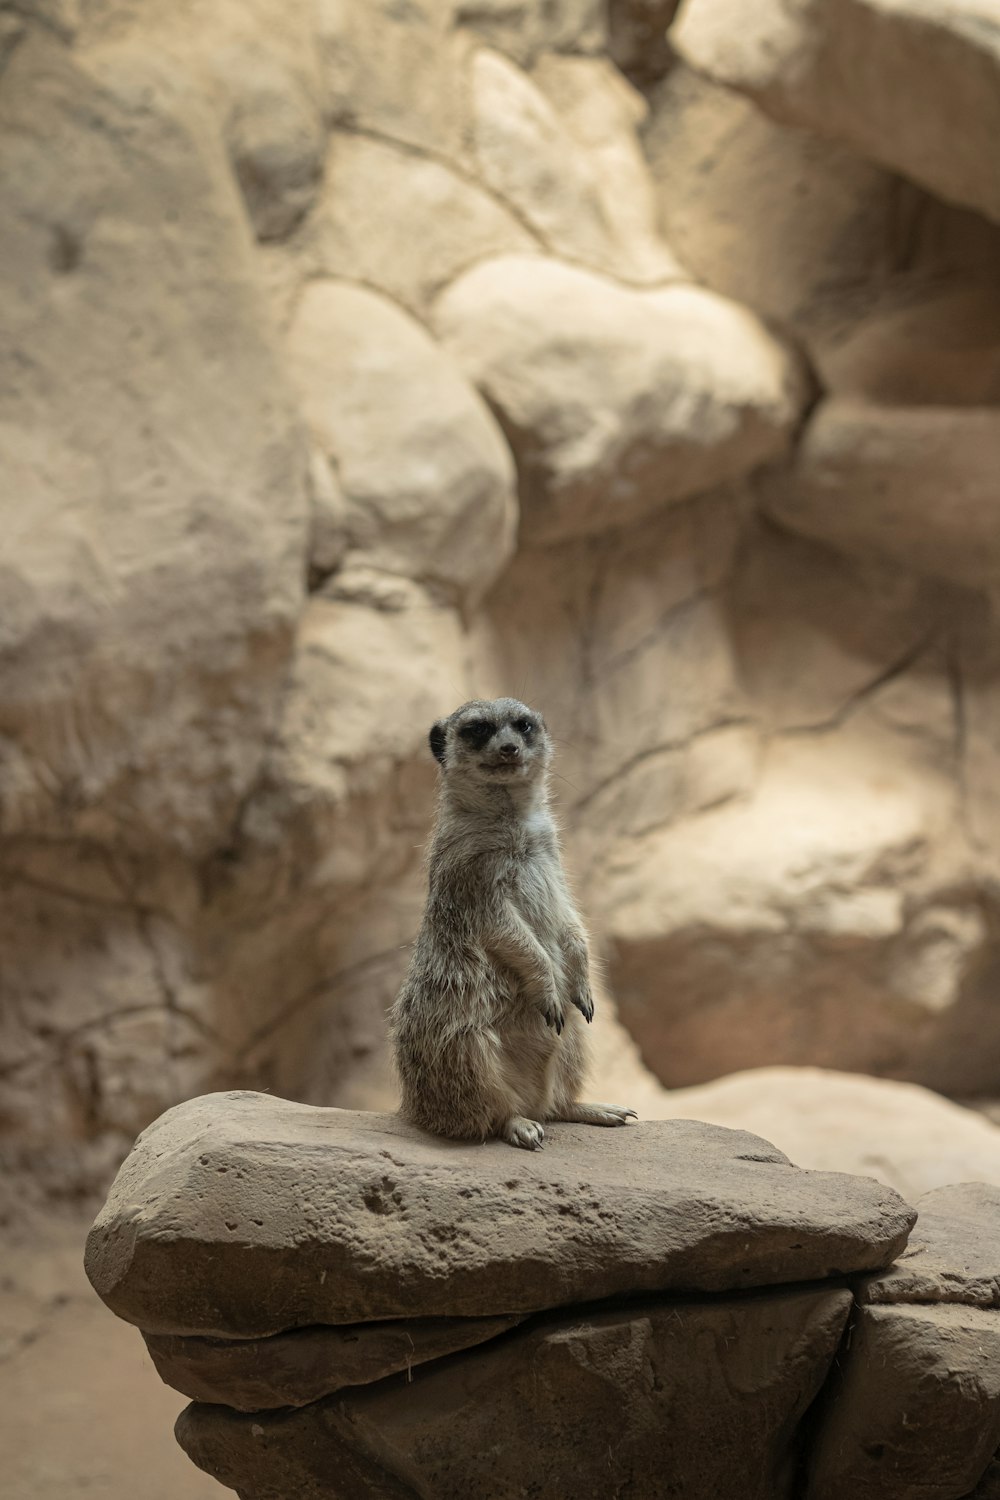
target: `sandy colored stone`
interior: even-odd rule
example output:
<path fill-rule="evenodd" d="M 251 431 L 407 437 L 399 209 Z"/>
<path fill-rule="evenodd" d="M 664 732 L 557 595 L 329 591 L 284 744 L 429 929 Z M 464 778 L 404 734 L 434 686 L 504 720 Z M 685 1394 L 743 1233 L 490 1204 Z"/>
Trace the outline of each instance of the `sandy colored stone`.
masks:
<path fill-rule="evenodd" d="M 244 86 L 230 105 L 226 125 L 226 141 L 256 234 L 260 240 L 280 240 L 292 232 L 312 206 L 322 176 L 325 142 L 324 122 L 317 100 L 296 89 L 293 81 L 275 63 L 268 69 L 254 68 L 252 89 Z M 238 67 L 239 57 L 231 57 L 231 63 Z"/>
<path fill-rule="evenodd" d="M 979 860 L 992 870 L 1000 852 L 1000 773 L 997 768 L 1000 757 L 1000 599 L 995 594 L 978 600 L 963 622 L 956 668 L 963 696 L 964 719 L 961 752 L 966 814 L 970 834 Z M 987 1038 L 981 1032 L 973 1043 L 978 1048 L 983 1048 Z"/>
<path fill-rule="evenodd" d="M 762 486 L 763 505 L 781 524 L 856 555 L 870 556 L 972 587 L 988 588 L 1000 572 L 1000 508 L 994 481 L 1000 457 L 1000 417 L 991 408 L 885 407 L 847 398 L 833 398 L 817 408 L 788 472 L 774 475 Z"/>
<path fill-rule="evenodd" d="M 340 130 L 332 135 L 326 161 L 323 191 L 307 230 L 310 258 L 323 274 L 359 281 L 379 289 L 419 316 L 450 281 L 484 257 L 505 253 L 528 253 L 539 247 L 533 235 L 493 194 L 443 161 L 409 151 L 390 142 Z M 372 183 L 379 183 L 379 193 L 373 194 Z"/>
<path fill-rule="evenodd" d="M 325 901 L 363 889 L 376 863 L 385 860 L 394 830 L 383 826 L 386 808 L 373 810 L 373 823 L 349 812 L 352 801 L 367 793 L 383 794 L 394 769 L 416 762 L 423 771 L 412 788 L 411 831 L 422 827 L 433 804 L 433 764 L 425 742 L 429 728 L 448 708 L 463 680 L 463 652 L 460 621 L 453 610 L 435 604 L 417 584 L 350 563 L 335 573 L 303 610 L 281 720 L 268 757 L 268 784 L 254 811 L 253 835 L 261 841 L 286 837 L 300 824 L 312 852 L 303 855 L 308 867 L 323 860 L 332 846 L 337 857 L 313 876 L 326 887 Z"/>
<path fill-rule="evenodd" d="M 826 390 L 899 406 L 996 406 L 1000 397 L 1000 292 L 991 278 L 957 270 L 952 278 L 940 277 L 921 291 L 907 283 L 877 299 L 870 308 L 843 321 L 816 362 Z"/>
<path fill-rule="evenodd" d="M 913 178 L 936 194 L 1000 219 L 1000 183 L 995 168 L 995 143 L 1000 131 L 1000 26 L 994 0 L 793 0 L 763 0 L 749 11 L 739 0 L 687 0 L 674 26 L 670 40 L 690 64 L 724 84 L 745 91 L 770 114 L 848 143 L 861 153 Z"/>
<path fill-rule="evenodd" d="M 436 304 L 434 321 L 441 338 L 499 416 L 518 459 L 524 538 L 534 544 L 632 524 L 659 508 L 747 472 L 787 447 L 803 391 L 793 357 L 747 311 L 697 288 L 679 284 L 651 292 L 628 291 L 603 277 L 544 258 L 505 257 L 483 264 L 458 280 Z"/>
<path fill-rule="evenodd" d="M 510 1316 L 475 1319 L 436 1318 L 335 1327 L 307 1327 L 261 1339 L 227 1340 L 165 1335 L 145 1335 L 145 1342 L 159 1375 L 168 1385 L 199 1402 L 218 1403 L 241 1412 L 304 1406 L 349 1386 L 366 1385 L 423 1364 L 492 1339 L 514 1327 L 520 1319 Z"/>
<path fill-rule="evenodd" d="M 963 987 L 987 950 L 988 938 L 976 905 L 951 890 L 948 863 L 928 869 L 926 850 L 942 837 L 952 809 L 950 783 L 943 771 L 903 757 L 883 728 L 865 722 L 839 732 L 774 741 L 763 756 L 754 793 L 640 838 L 622 839 L 610 854 L 601 891 L 595 887 L 602 927 L 610 934 L 609 977 L 624 1023 L 635 1035 L 647 1063 L 667 1085 L 694 1084 L 728 1071 L 782 1061 L 920 1077 L 959 1059 Z M 909 882 L 924 895 L 921 905 L 908 909 L 904 893 Z M 930 892 L 948 913 L 935 923 Z"/>
<path fill-rule="evenodd" d="M 984 1308 L 1000 1308 L 1000 1184 L 968 1181 L 938 1188 L 918 1200 L 918 1222 L 907 1248 L 888 1271 L 859 1283 L 859 1296 L 870 1303 L 955 1303 Z"/>
<path fill-rule="evenodd" d="M 694 277 L 717 292 L 745 303 L 764 316 L 794 323 L 808 332 L 810 351 L 822 350 L 831 307 L 853 297 L 846 319 L 852 328 L 859 318 L 859 288 L 883 282 L 901 231 L 900 184 L 891 174 L 843 146 L 768 119 L 749 99 L 718 85 L 678 61 L 652 92 L 643 142 L 655 187 L 661 232 Z"/>
<path fill-rule="evenodd" d="M 792 1492 L 799 1422 L 823 1381 L 837 1347 L 850 1302 L 846 1290 L 787 1291 L 716 1303 L 644 1301 L 613 1311 L 570 1309 L 540 1319 L 524 1330 L 439 1366 L 414 1369 L 412 1384 L 392 1380 L 288 1416 L 260 1412 L 253 1420 L 221 1408 L 193 1405 L 178 1419 L 177 1436 L 192 1460 L 251 1500 L 290 1494 L 320 1500 L 349 1492 L 358 1498 L 426 1494 L 441 1500 L 488 1494 L 492 1500 L 566 1493 L 567 1474 L 580 1500 L 603 1500 L 616 1491 L 641 1500 L 657 1500 L 670 1491 L 698 1500 L 740 1495 L 743 1500 L 788 1500 Z"/>
<path fill-rule="evenodd" d="M 349 518 L 346 502 L 335 467 L 317 445 L 313 445 L 310 453 L 309 476 L 310 525 L 309 530 L 308 557 L 310 587 L 315 588 L 318 582 L 332 573 L 342 564 L 350 546 Z"/>
<path fill-rule="evenodd" d="M 778 731 L 806 731 L 831 727 L 881 696 L 880 680 L 888 687 L 917 676 L 929 692 L 944 696 L 934 712 L 925 704 L 920 724 L 911 727 L 917 740 L 939 744 L 942 757 L 950 761 L 958 749 L 954 706 L 943 664 L 930 645 L 947 626 L 951 601 L 942 598 L 934 583 L 898 569 L 869 562 L 862 571 L 852 558 L 812 540 L 766 524 L 748 526 L 726 599 L 734 653 L 749 702 L 765 724 Z"/>
<path fill-rule="evenodd" d="M 340 0 L 317 0 L 315 13 L 322 72 L 325 112 L 333 124 L 346 124 L 395 140 L 421 151 L 460 156 L 467 123 L 463 71 L 465 50 L 452 35 L 454 0 L 410 0 L 402 7 L 394 0 L 366 0 L 362 6 Z"/>
<path fill-rule="evenodd" d="M 501 1141 L 470 1145 L 425 1136 L 395 1117 L 311 1108 L 250 1093 L 208 1095 L 176 1107 L 143 1133 L 119 1175 L 88 1240 L 87 1275 L 111 1309 L 149 1332 L 248 1338 L 313 1323 L 343 1323 L 417 1316 L 478 1316 L 531 1311 L 566 1302 L 670 1288 L 713 1291 L 814 1279 L 885 1266 L 903 1247 L 914 1214 L 897 1195 L 869 1180 L 801 1172 L 760 1139 L 688 1122 L 647 1123 L 598 1136 L 583 1126 L 551 1126 L 545 1153 L 518 1153 Z"/>
<path fill-rule="evenodd" d="M 251 237 L 214 123 L 190 88 L 155 56 L 129 44 L 81 63 L 37 29 L 14 51 L 3 76 L 4 211 L 0 218 L 4 319 L 0 417 L 4 453 L 0 638 L 0 757 L 6 765 L 3 832 L 86 840 L 121 849 L 171 846 L 202 856 L 234 816 L 257 771 L 262 741 L 271 727 L 302 592 L 307 519 L 303 436 L 254 278 Z"/>
<path fill-rule="evenodd" d="M 857 1312 L 826 1401 L 810 1458 L 806 1500 L 962 1500 L 977 1484 L 1000 1441 L 1000 1312 L 965 1307 L 865 1306 Z"/>
<path fill-rule="evenodd" d="M 472 59 L 474 143 L 477 172 L 485 184 L 523 220 L 549 252 L 607 270 L 614 263 L 616 248 L 615 237 L 606 217 L 596 162 L 571 132 L 538 86 L 508 58 L 484 47 Z"/>
<path fill-rule="evenodd" d="M 948 1184 L 979 1178 L 1000 1190 L 1000 1129 L 974 1110 L 964 1108 L 919 1085 L 810 1067 L 770 1067 L 747 1070 L 700 1085 L 653 1094 L 649 1081 L 636 1073 L 636 1064 L 617 1044 L 608 1059 L 612 1075 L 599 1083 L 635 1100 L 645 1117 L 693 1118 L 751 1131 L 774 1141 L 796 1161 L 812 1169 L 852 1172 L 878 1178 L 914 1203 Z M 921 1220 L 910 1241 L 919 1240 Z M 905 1250 L 898 1264 L 907 1267 Z"/>
<path fill-rule="evenodd" d="M 541 58 L 532 73 L 532 79 L 553 105 L 566 128 L 584 150 L 594 173 L 601 212 L 615 243 L 605 268 L 621 280 L 649 284 L 688 277 L 659 234 L 655 188 L 637 135 L 648 113 L 644 98 L 632 88 L 608 59 L 547 54 Z"/>
<path fill-rule="evenodd" d="M 491 45 L 506 53 L 523 66 L 530 63 L 539 51 L 590 53 L 602 51 L 607 35 L 606 7 L 602 0 L 455 0 L 454 8 L 456 24 L 467 26 Z"/>
<path fill-rule="evenodd" d="M 310 426 L 323 451 L 335 462 L 347 506 L 350 544 L 369 566 L 406 578 L 422 579 L 456 597 L 475 597 L 494 579 L 513 553 L 517 521 L 513 463 L 505 441 L 489 411 L 455 365 L 415 321 L 381 295 L 344 283 L 322 280 L 311 284 L 300 302 L 289 336 L 289 358 Z"/>

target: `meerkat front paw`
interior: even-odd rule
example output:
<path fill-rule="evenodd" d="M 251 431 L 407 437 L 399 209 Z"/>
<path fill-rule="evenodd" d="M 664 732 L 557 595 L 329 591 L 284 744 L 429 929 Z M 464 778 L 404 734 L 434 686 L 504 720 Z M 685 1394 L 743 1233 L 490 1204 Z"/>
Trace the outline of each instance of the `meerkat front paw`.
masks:
<path fill-rule="evenodd" d="M 580 1012 L 588 1024 L 592 1022 L 595 1011 L 593 998 L 588 985 L 572 995 L 572 1003 Z"/>
<path fill-rule="evenodd" d="M 525 1117 L 513 1116 L 507 1120 L 501 1133 L 504 1140 L 514 1146 L 533 1151 L 543 1149 L 544 1131 L 539 1123 Z"/>
<path fill-rule="evenodd" d="M 541 1014 L 547 1026 L 554 1028 L 557 1035 L 561 1035 L 565 1022 L 565 1017 L 562 1003 L 556 996 L 545 998 L 541 1006 Z"/>

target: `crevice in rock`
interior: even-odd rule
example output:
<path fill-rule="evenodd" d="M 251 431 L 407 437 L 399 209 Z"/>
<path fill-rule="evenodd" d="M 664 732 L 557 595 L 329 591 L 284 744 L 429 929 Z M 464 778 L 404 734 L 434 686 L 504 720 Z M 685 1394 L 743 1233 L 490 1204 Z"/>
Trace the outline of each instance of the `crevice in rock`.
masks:
<path fill-rule="evenodd" d="M 323 975 L 287 1001 L 246 1039 L 233 1056 L 233 1067 L 239 1069 L 256 1049 L 266 1042 L 291 1019 L 325 991 L 354 979 L 358 975 L 397 954 L 400 950 L 398 946 L 394 946 L 370 955 L 342 969 Z"/>
<path fill-rule="evenodd" d="M 794 738 L 813 735 L 820 736 L 841 729 L 861 706 L 894 680 L 903 675 L 913 667 L 938 638 L 938 628 L 936 624 L 930 631 L 923 634 L 894 661 L 872 679 L 854 692 L 846 699 L 836 713 L 821 722 L 786 726 L 774 733 L 774 738 Z"/>
<path fill-rule="evenodd" d="M 701 738 L 727 728 L 754 727 L 757 721 L 747 716 L 727 716 L 684 737 L 671 741 L 665 741 L 639 752 L 609 774 L 583 796 L 571 809 L 574 816 L 581 814 L 599 797 L 618 782 L 626 779 L 640 766 L 662 755 L 685 750 Z"/>

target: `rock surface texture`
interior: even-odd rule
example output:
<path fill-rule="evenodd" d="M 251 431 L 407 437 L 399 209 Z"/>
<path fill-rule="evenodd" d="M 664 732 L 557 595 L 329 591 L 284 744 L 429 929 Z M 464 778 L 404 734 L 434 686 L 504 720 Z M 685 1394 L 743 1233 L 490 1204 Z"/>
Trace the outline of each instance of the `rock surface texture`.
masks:
<path fill-rule="evenodd" d="M 897 1194 L 869 1179 L 802 1171 L 757 1137 L 691 1121 L 651 1122 L 598 1138 L 585 1126 L 559 1126 L 561 1149 L 526 1156 L 494 1142 L 475 1148 L 426 1136 L 394 1116 L 317 1109 L 252 1094 L 218 1094 L 177 1106 L 143 1132 L 88 1240 L 87 1274 L 111 1309 L 151 1333 L 251 1338 L 292 1327 L 401 1318 L 521 1314 L 568 1302 L 671 1289 L 707 1292 L 817 1279 L 886 1265 L 901 1251 L 913 1214 Z"/>
<path fill-rule="evenodd" d="M 637 1091 L 697 1087 L 727 1071 L 800 1065 L 867 1072 L 964 1096 L 1000 1096 L 1000 565 L 995 477 L 1000 446 L 1000 25 L 992 0 L 308 0 L 166 6 L 21 1 L 0 8 L 0 1193 L 74 1196 L 104 1186 L 138 1132 L 177 1101 L 214 1089 L 254 1088 L 339 1107 L 394 1108 L 383 1025 L 419 921 L 435 781 L 427 728 L 467 697 L 514 693 L 543 710 L 559 743 L 558 798 L 568 863 L 624 1027 Z M 880 1093 L 887 1145 L 845 1136 L 847 1157 L 923 1187 L 974 1174 L 996 1144 L 920 1112 L 922 1138 L 904 1141 L 905 1097 Z M 802 1128 L 801 1090 L 782 1074 L 787 1129 Z M 836 1082 L 809 1104 L 828 1119 Z"/>
<path fill-rule="evenodd" d="M 760 1137 L 692 1121 L 654 1121 L 612 1135 L 575 1126 L 553 1126 L 544 1155 L 523 1156 L 497 1140 L 476 1147 L 425 1136 L 393 1116 L 313 1108 L 249 1093 L 209 1095 L 172 1109 L 142 1134 L 87 1240 L 87 1274 L 110 1308 L 140 1327 L 163 1379 L 195 1399 L 178 1420 L 177 1437 L 194 1462 L 247 1499 L 421 1496 L 427 1500 L 569 1494 L 602 1500 L 611 1492 L 646 1500 L 673 1493 L 711 1500 L 793 1500 L 812 1464 L 818 1494 L 831 1494 L 830 1461 L 862 1472 L 873 1443 L 887 1442 L 882 1475 L 899 1484 L 926 1453 L 904 1433 L 914 1359 L 903 1313 L 921 1315 L 945 1346 L 954 1337 L 965 1363 L 942 1386 L 942 1410 L 968 1435 L 975 1413 L 988 1420 L 954 1471 L 974 1485 L 997 1447 L 989 1355 L 1000 1334 L 1000 1310 L 963 1307 L 913 1309 L 864 1303 L 845 1341 L 855 1287 L 875 1288 L 904 1264 L 915 1213 L 898 1195 L 869 1178 L 803 1171 Z M 984 1241 L 1000 1222 L 998 1195 L 962 1188 L 937 1214 L 971 1213 Z M 881 1371 L 877 1403 L 863 1395 L 872 1359 Z M 948 1263 L 949 1233 L 932 1227 L 941 1269 Z M 849 1416 L 829 1396 L 836 1364 Z M 928 1423 L 934 1402 L 920 1386 Z"/>

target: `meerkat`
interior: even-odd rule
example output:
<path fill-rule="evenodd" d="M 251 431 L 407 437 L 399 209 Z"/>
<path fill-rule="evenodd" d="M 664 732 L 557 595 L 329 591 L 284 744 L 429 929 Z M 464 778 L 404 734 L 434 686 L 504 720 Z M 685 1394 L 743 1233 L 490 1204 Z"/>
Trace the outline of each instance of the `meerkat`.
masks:
<path fill-rule="evenodd" d="M 514 698 L 469 701 L 430 729 L 430 749 L 440 765 L 440 795 L 429 855 L 429 894 L 409 970 L 391 1013 L 390 1026 L 404 1117 L 428 1131 L 450 1138 L 483 1140 L 498 1136 L 512 1145 L 535 1151 L 544 1144 L 543 1120 L 621 1126 L 636 1112 L 618 1106 L 577 1102 L 586 1066 L 585 1028 L 594 1015 L 586 934 L 565 879 L 547 785 L 553 745 L 542 717 Z"/>

